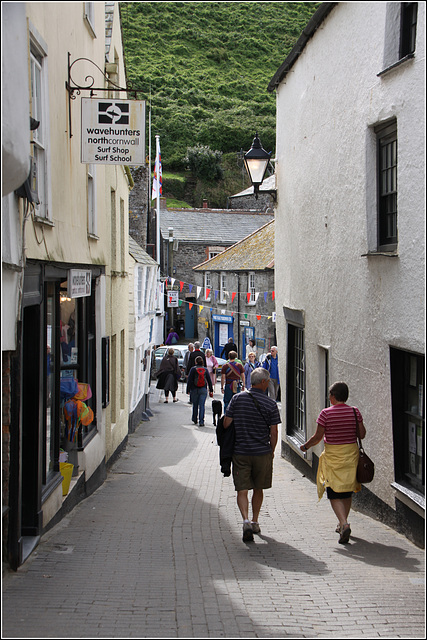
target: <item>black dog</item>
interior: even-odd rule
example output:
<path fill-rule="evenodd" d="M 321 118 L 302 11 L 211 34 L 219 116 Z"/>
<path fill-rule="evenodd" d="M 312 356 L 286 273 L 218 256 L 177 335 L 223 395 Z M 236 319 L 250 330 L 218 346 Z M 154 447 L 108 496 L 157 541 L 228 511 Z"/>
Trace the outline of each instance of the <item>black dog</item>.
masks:
<path fill-rule="evenodd" d="M 220 418 L 222 414 L 222 402 L 218 400 L 213 400 L 212 402 L 213 422 L 214 426 L 216 426 L 216 417 Z"/>

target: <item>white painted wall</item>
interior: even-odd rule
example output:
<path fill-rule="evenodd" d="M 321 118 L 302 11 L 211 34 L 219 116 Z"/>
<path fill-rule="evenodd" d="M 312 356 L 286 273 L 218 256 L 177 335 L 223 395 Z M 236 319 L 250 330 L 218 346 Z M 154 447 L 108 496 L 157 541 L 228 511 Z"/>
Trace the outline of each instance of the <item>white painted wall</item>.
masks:
<path fill-rule="evenodd" d="M 379 78 L 377 74 L 384 69 L 384 42 L 387 3 L 370 3 L 338 3 L 307 45 L 277 90 L 277 184 L 279 193 L 276 220 L 276 292 L 278 323 L 277 327 L 282 369 L 281 378 L 285 380 L 286 345 L 283 306 L 301 310 L 305 313 L 307 416 L 307 438 L 315 431 L 317 415 L 323 407 L 321 345 L 329 346 L 331 382 L 342 379 L 350 385 L 349 402 L 360 407 L 367 429 L 366 447 L 377 463 L 376 477 L 369 489 L 394 508 L 394 493 L 389 484 L 394 480 L 389 355 L 390 346 L 423 353 L 425 329 L 425 174 L 425 3 L 418 3 L 418 34 L 415 58 Z M 398 120 L 398 257 L 362 257 L 374 248 L 376 211 L 375 146 L 373 125 L 392 117 Z M 315 451 L 319 455 L 323 445 L 318 445 Z"/>

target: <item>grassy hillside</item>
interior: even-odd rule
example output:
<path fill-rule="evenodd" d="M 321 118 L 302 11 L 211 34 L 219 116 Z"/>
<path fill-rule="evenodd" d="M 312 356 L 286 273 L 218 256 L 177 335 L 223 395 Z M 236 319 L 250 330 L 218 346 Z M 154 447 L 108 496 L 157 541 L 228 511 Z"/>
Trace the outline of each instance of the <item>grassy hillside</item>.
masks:
<path fill-rule="evenodd" d="M 249 149 L 254 133 L 258 131 L 265 149 L 273 151 L 275 143 L 275 96 L 267 92 L 268 83 L 293 46 L 320 2 L 122 2 L 120 5 L 128 80 L 144 88 L 146 100 L 151 97 L 152 113 L 152 133 L 161 135 L 162 160 L 165 167 L 180 169 L 188 146 L 202 144 L 225 153 Z"/>

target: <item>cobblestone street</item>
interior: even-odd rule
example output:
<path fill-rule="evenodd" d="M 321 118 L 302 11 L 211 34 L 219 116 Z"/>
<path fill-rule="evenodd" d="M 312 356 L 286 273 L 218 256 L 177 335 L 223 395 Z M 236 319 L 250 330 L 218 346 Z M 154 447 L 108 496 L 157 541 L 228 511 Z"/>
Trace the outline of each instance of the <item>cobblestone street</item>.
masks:
<path fill-rule="evenodd" d="M 6 572 L 3 582 L 3 638 L 344 638 L 425 638 L 425 595 L 424 552 L 395 531 L 357 512 L 351 514 L 352 533 L 349 545 L 339 545 L 332 511 L 326 499 L 318 503 L 315 486 L 276 452 L 273 488 L 266 492 L 260 520 L 261 534 L 253 543 L 242 543 L 242 528 L 232 480 L 221 475 L 209 400 L 205 427 L 194 427 L 186 396 L 179 392 L 179 403 L 164 405 L 153 391 L 151 405 L 154 416 L 129 436 L 128 446 L 111 470 L 102 486 L 45 535 L 30 559 L 16 573 Z"/>

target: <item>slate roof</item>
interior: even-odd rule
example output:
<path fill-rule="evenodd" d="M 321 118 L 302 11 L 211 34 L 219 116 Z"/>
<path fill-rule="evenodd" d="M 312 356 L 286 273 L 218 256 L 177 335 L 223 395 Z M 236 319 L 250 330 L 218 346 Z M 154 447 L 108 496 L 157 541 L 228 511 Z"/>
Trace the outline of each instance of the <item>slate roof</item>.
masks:
<path fill-rule="evenodd" d="M 274 219 L 273 219 L 251 234 L 211 259 L 193 268 L 197 271 L 252 271 L 270 269 L 274 269 L 274 258 L 275 230 Z"/>
<path fill-rule="evenodd" d="M 276 189 L 276 175 L 274 174 L 264 179 L 262 183 L 259 188 L 259 192 L 261 195 L 263 191 L 270 191 Z M 245 196 L 250 196 L 254 194 L 254 187 L 253 185 L 246 189 L 236 194 L 234 194 L 229 198 L 233 198 Z"/>
<path fill-rule="evenodd" d="M 204 208 L 200 209 L 169 209 L 160 211 L 160 230 L 164 239 L 168 238 L 168 228 L 173 226 L 173 237 L 181 242 L 201 243 L 213 245 L 231 245 L 257 230 L 274 217 L 271 213 L 250 211 L 211 209 Z"/>
<path fill-rule="evenodd" d="M 139 245 L 137 243 L 130 235 L 129 237 L 129 254 L 140 264 L 144 264 L 150 266 L 158 266 L 156 261 Z"/>

